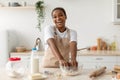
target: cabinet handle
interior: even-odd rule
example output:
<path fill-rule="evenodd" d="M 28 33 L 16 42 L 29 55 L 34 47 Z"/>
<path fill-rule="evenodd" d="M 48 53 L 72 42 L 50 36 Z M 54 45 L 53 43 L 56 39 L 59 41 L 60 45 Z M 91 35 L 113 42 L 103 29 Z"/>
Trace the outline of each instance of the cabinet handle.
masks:
<path fill-rule="evenodd" d="M 96 60 L 103 60 L 103 58 L 96 58 Z"/>

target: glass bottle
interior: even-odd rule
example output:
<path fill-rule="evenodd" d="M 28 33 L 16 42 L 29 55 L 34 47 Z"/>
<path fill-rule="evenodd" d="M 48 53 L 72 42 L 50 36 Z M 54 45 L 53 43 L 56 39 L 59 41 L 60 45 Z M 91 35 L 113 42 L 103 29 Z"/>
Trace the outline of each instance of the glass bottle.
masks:
<path fill-rule="evenodd" d="M 31 61 L 31 74 L 38 73 L 39 73 L 39 57 L 37 51 L 37 49 L 36 48 L 32 48 L 31 59 L 30 63 Z"/>
<path fill-rule="evenodd" d="M 116 36 L 113 36 L 113 40 L 111 44 L 111 50 L 116 51 L 117 49 L 117 43 Z"/>

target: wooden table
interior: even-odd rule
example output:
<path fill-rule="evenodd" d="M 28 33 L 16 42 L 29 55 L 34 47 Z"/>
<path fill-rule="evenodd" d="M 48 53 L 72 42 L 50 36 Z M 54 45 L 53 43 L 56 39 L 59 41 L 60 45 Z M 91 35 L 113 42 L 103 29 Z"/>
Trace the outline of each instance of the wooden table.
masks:
<path fill-rule="evenodd" d="M 92 70 L 93 69 L 90 70 L 84 69 L 81 74 L 80 74 L 76 76 L 63 76 L 62 75 L 63 79 L 56 79 L 56 75 L 55 77 L 56 74 L 61 72 L 60 69 L 52 68 L 43 68 L 45 69 L 41 68 L 40 71 L 41 72 L 45 71 L 49 71 L 49 72 L 54 74 L 49 74 L 45 80 L 92 80 L 94 79 L 90 79 L 89 76 L 89 75 Z M 29 80 L 27 79 L 22 79 L 12 78 L 8 76 L 4 68 L 0 68 L 0 80 Z M 110 71 L 106 71 L 105 73 L 98 77 L 93 80 L 112 80 L 112 73 L 111 75 Z"/>

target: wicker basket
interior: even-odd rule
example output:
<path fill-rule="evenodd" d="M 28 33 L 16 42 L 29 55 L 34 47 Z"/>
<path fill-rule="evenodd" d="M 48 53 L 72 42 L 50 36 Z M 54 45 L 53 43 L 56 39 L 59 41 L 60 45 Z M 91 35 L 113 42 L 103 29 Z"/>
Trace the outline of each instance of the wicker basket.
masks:
<path fill-rule="evenodd" d="M 25 52 L 26 50 L 26 48 L 24 47 L 16 47 L 16 52 Z"/>

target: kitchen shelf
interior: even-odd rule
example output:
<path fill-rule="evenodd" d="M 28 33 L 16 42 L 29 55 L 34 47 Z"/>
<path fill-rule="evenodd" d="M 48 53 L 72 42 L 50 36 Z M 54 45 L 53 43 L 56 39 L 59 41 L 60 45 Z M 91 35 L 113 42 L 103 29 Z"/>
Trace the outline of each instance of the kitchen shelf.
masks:
<path fill-rule="evenodd" d="M 0 9 L 35 9 L 35 6 L 24 6 L 26 7 L 22 6 L 17 6 L 19 7 L 0 7 Z"/>

